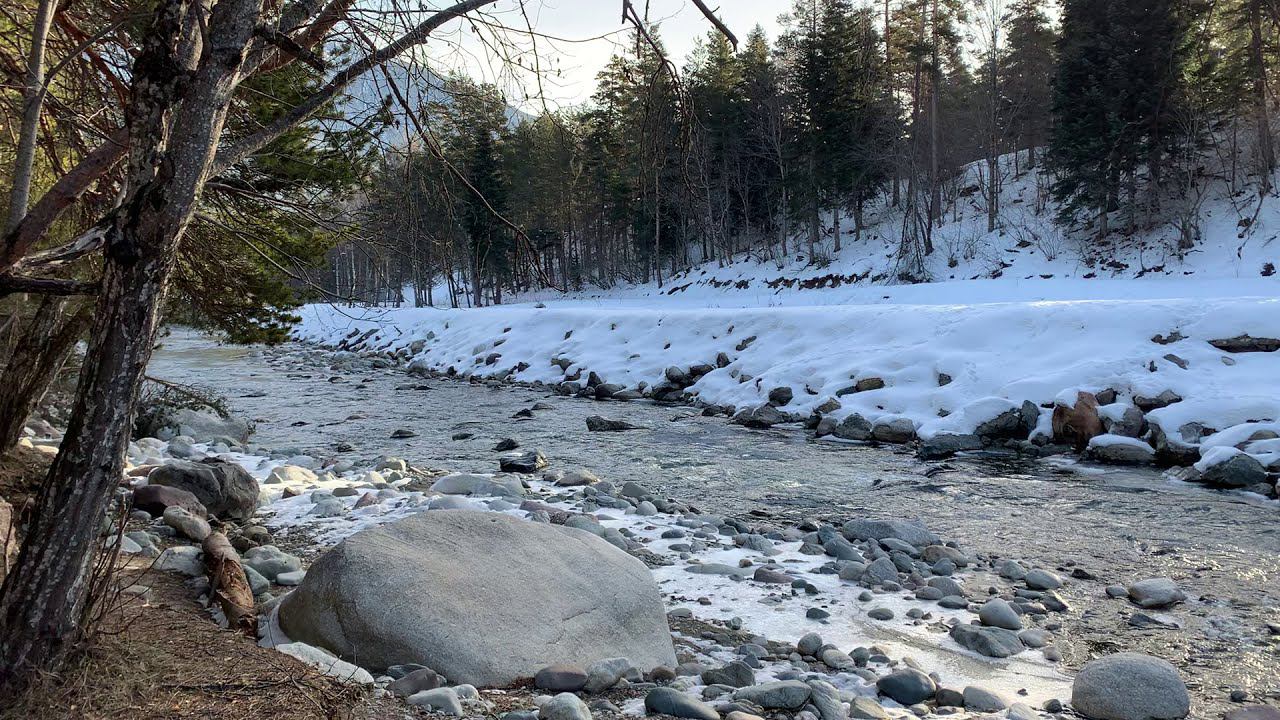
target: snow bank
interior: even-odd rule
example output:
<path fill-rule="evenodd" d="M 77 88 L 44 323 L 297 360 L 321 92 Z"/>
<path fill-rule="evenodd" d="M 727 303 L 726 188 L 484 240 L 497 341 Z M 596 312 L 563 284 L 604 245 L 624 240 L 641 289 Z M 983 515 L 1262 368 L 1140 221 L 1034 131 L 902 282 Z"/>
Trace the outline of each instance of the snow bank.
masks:
<path fill-rule="evenodd" d="M 1280 353 L 1225 353 L 1207 341 L 1241 335 L 1280 337 L 1280 299 L 1272 297 L 1016 302 L 947 304 L 943 286 L 934 286 L 934 304 L 819 306 L 729 309 L 675 308 L 498 307 L 473 310 L 305 308 L 295 336 L 306 341 L 396 354 L 415 367 L 459 374 L 556 383 L 567 374 L 552 360 L 569 359 L 568 373 L 595 371 L 606 381 L 631 388 L 659 383 L 667 366 L 714 365 L 720 352 L 730 361 L 703 376 L 688 389 L 706 403 L 745 407 L 764 403 L 771 388 L 790 387 L 795 397 L 785 411 L 805 414 L 835 398 L 841 407 L 830 414 L 839 419 L 856 412 L 872 421 L 889 416 L 908 416 L 924 438 L 940 432 L 970 432 L 981 422 L 1025 400 L 1042 405 L 1079 390 L 1115 389 L 1121 398 L 1173 392 L 1186 400 L 1151 413 L 1150 419 L 1170 429 L 1195 420 L 1217 430 L 1246 421 L 1280 420 Z M 882 389 L 851 392 L 858 380 L 881 378 Z M 1177 332 L 1182 338 L 1162 345 L 1152 338 Z"/>

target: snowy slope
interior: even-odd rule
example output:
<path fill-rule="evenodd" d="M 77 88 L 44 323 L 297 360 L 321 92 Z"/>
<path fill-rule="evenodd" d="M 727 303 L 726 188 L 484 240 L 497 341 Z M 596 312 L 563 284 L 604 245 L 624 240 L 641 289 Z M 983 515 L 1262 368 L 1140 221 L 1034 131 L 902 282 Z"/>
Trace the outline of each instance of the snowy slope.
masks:
<path fill-rule="evenodd" d="M 1053 221 L 1054 205 L 1047 200 L 1047 179 L 1040 173 L 1025 173 L 1004 182 L 1000 228 L 988 234 L 985 205 L 980 192 L 963 197 L 935 234 L 935 253 L 926 260 L 931 283 L 912 285 L 896 283 L 902 213 L 883 205 L 870 209 L 862 240 L 854 240 L 851 219 L 842 220 L 842 252 L 834 253 L 829 235 L 810 259 L 804 242 L 786 258 L 764 260 L 759 252 L 737 256 L 732 263 L 709 262 L 665 280 L 661 288 L 651 283 L 563 295 L 550 290 L 522 295 L 519 300 L 606 306 L 671 304 L 683 306 L 730 307 L 867 303 L 915 303 L 1202 297 L 1276 295 L 1280 289 L 1280 198 L 1268 197 L 1260 202 L 1255 192 L 1232 192 L 1223 182 L 1206 185 L 1201 213 L 1202 240 L 1189 253 L 1177 254 L 1178 231 L 1172 219 L 1126 238 L 1117 233 L 1102 245 L 1078 231 L 1073 235 Z M 1006 172 L 1012 177 L 1011 158 L 1006 158 Z M 1124 225 L 1124 218 L 1116 216 L 1112 226 Z"/>

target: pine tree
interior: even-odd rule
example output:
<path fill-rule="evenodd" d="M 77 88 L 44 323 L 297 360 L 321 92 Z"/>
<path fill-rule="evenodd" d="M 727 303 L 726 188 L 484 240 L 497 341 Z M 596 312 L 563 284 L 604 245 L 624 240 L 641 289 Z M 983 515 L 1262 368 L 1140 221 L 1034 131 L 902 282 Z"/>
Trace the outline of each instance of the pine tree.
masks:
<path fill-rule="evenodd" d="M 1007 46 L 999 61 L 999 80 L 1002 118 L 1017 149 L 1027 152 L 1027 167 L 1035 167 L 1037 149 L 1047 144 L 1052 117 L 1051 113 L 1053 78 L 1056 64 L 1055 45 L 1057 38 L 1046 12 L 1047 0 L 1016 0 L 1010 9 L 1007 25 Z"/>
<path fill-rule="evenodd" d="M 1177 0 L 1068 0 L 1065 4 L 1053 103 L 1054 127 L 1049 155 L 1057 175 L 1052 190 L 1061 204 L 1060 219 L 1069 220 L 1085 208 L 1098 214 L 1098 238 L 1109 233 L 1108 213 L 1117 208 L 1122 199 L 1128 202 L 1131 227 L 1137 211 L 1140 174 L 1153 198 L 1158 197 L 1164 160 L 1175 143 L 1185 140 L 1175 127 L 1182 90 L 1188 17 L 1185 5 Z"/>

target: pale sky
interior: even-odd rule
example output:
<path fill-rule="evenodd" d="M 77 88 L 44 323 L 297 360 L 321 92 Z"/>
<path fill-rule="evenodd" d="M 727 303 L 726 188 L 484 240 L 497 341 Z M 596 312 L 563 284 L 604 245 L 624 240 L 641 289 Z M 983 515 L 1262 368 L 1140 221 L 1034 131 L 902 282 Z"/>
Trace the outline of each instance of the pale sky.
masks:
<path fill-rule="evenodd" d="M 524 11 L 537 33 L 556 38 L 534 37 L 542 80 L 541 90 L 550 108 L 585 102 L 595 89 L 595 76 L 615 50 L 631 36 L 621 21 L 622 0 L 524 0 Z M 511 104 L 535 112 L 541 108 L 541 102 L 533 97 L 540 92 L 531 72 L 510 71 L 510 65 L 495 60 L 501 54 L 518 55 L 522 66 L 533 68 L 534 58 L 529 37 L 510 36 L 513 47 L 504 49 L 494 48 L 491 31 L 478 34 L 466 26 L 453 23 L 448 30 L 437 31 L 435 47 L 430 51 L 436 64 L 450 70 L 461 70 L 474 77 L 498 84 L 509 95 Z M 660 20 L 660 35 L 670 56 L 681 69 L 697 38 L 705 37 L 712 26 L 690 0 L 632 0 L 638 12 L 643 14 L 647 3 L 651 19 Z M 778 17 L 792 5 L 791 0 L 708 0 L 708 4 L 743 43 L 751 28 L 760 23 L 772 41 L 779 32 Z M 518 0 L 499 0 L 485 18 L 521 30 L 527 26 Z"/>

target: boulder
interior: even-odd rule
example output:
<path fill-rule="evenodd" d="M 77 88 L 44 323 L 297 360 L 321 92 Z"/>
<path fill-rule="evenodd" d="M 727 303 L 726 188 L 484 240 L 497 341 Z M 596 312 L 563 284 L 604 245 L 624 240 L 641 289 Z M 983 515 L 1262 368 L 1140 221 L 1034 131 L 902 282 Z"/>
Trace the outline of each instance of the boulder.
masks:
<path fill-rule="evenodd" d="M 676 664 L 662 601 L 653 577 L 643 563 L 589 533 L 567 527 L 524 521 L 502 514 L 465 511 L 430 511 L 354 534 L 314 562 L 301 586 L 283 599 L 278 615 L 288 636 L 318 645 L 374 668 L 426 660 L 450 681 L 504 687 L 557 663 L 581 665 L 621 655 L 642 671 Z"/>
<path fill-rule="evenodd" d="M 1074 445 L 1079 450 L 1083 450 L 1092 438 L 1104 434 L 1104 427 L 1098 411 L 1098 402 L 1093 394 L 1086 392 L 1078 392 L 1076 402 L 1072 405 L 1058 403 L 1054 406 L 1051 425 L 1055 442 Z"/>
<path fill-rule="evenodd" d="M 239 465 L 214 458 L 209 458 L 199 462 L 179 461 L 164 465 L 152 471 L 148 477 L 148 484 L 172 487 L 188 491 L 215 517 L 243 521 L 249 519 L 256 510 L 259 494 L 258 482 Z"/>
<path fill-rule="evenodd" d="M 1185 684 L 1172 664 L 1160 659 L 1136 653 L 1119 653 L 1094 660 L 1086 664 L 1075 678 L 1072 688 L 1071 705 L 1076 712 L 1094 720 L 1180 720 L 1190 713 L 1190 698 Z"/>

